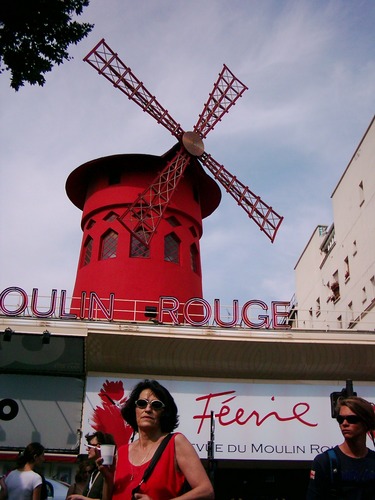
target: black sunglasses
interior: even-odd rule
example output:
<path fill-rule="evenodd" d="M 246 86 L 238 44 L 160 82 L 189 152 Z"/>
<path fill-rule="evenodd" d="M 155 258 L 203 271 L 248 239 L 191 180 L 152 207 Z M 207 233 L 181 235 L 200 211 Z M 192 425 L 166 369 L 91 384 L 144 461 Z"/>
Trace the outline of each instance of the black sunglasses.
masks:
<path fill-rule="evenodd" d="M 148 404 L 154 410 L 159 410 L 164 409 L 165 405 L 162 401 L 158 400 L 154 400 L 150 401 L 146 399 L 137 399 L 139 400 L 135 401 L 135 406 L 139 408 L 139 409 L 143 409 L 147 408 Z"/>
<path fill-rule="evenodd" d="M 346 416 L 338 415 L 336 418 L 338 423 L 341 425 L 345 420 L 349 423 L 347 424 L 358 424 L 361 420 L 361 418 L 356 415 L 350 415 Z"/>

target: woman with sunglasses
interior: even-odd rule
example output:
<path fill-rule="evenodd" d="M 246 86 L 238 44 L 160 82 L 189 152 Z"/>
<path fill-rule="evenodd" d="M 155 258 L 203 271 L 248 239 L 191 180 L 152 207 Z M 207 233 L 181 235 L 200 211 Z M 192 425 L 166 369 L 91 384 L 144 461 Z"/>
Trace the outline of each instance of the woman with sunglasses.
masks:
<path fill-rule="evenodd" d="M 211 483 L 194 448 L 182 433 L 174 433 L 160 457 L 150 477 L 141 484 L 138 492 L 132 495 L 132 491 L 141 483 L 143 475 L 158 447 L 165 437 L 177 428 L 179 419 L 175 402 L 168 390 L 156 381 L 146 379 L 135 386 L 125 404 L 122 410 L 123 419 L 133 428 L 133 435 L 138 432 L 138 439 L 126 445 L 119 448 L 114 476 L 110 468 L 103 466 L 106 484 L 105 489 L 106 493 L 105 500 L 166 500 L 179 497 L 184 500 L 195 499 L 214 499 L 214 494 Z M 182 493 L 185 480 L 190 484 L 190 490 Z"/>
<path fill-rule="evenodd" d="M 337 421 L 344 438 L 344 442 L 330 450 L 320 454 L 314 459 L 311 472 L 306 500 L 323 500 L 333 498 L 341 499 L 370 500 L 375 500 L 375 452 L 366 447 L 366 437 L 369 433 L 375 446 L 374 438 L 375 420 L 374 406 L 363 398 L 352 396 L 338 401 L 336 409 Z"/>
<path fill-rule="evenodd" d="M 67 500 L 89 500 L 91 499 L 102 500 L 103 496 L 104 477 L 98 467 L 98 460 L 100 457 L 100 446 L 104 444 L 115 444 L 113 436 L 110 434 L 97 431 L 92 434 L 88 434 L 85 436 L 87 441 L 88 462 L 92 467 L 88 479 L 84 488 L 82 494 L 75 493 L 67 495 Z M 101 467 L 102 471 L 105 467 Z"/>

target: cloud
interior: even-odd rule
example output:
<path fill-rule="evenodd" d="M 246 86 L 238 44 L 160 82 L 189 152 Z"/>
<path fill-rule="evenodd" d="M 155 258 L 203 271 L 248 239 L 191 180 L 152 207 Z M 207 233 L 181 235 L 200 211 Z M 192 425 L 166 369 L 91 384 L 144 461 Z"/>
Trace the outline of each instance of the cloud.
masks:
<path fill-rule="evenodd" d="M 89 37 L 71 49 L 73 60 L 55 68 L 48 76 L 45 88 L 25 87 L 17 93 L 11 90 L 5 72 L 0 78 L 2 104 L 0 130 L 0 204 L 2 239 L 0 250 L 0 289 L 13 285 L 39 288 L 47 295 L 52 287 L 72 291 L 81 241 L 80 212 L 68 201 L 64 185 L 70 172 L 84 162 L 101 156 L 132 152 L 162 154 L 175 143 L 174 137 L 81 60 L 102 36 L 186 131 L 195 123 L 224 62 L 250 88 L 206 139 L 206 147 L 210 154 L 285 218 L 273 246 L 226 192 L 218 210 L 204 222 L 204 234 L 201 241 L 204 291 L 209 299 L 219 298 L 230 303 L 234 299 L 288 300 L 294 292 L 294 265 L 317 224 L 330 224 L 332 220 L 330 196 L 373 115 L 375 97 L 375 61 L 373 55 L 373 27 L 375 19 L 375 4 L 371 1 L 346 2 L 339 0 L 323 2 L 265 0 L 249 2 L 216 0 L 181 2 L 144 0 L 136 3 L 129 0 L 92 0 L 80 20 L 96 23 Z"/>

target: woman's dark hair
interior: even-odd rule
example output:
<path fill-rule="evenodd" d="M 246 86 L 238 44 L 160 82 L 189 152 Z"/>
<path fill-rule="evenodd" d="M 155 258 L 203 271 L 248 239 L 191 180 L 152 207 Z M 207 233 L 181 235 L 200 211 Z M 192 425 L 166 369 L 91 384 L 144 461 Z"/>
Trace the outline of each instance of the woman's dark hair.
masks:
<path fill-rule="evenodd" d="M 364 399 L 360 397 L 355 396 L 351 396 L 351 397 L 339 399 L 337 403 L 336 410 L 338 414 L 342 406 L 346 406 L 356 414 L 366 425 L 367 431 L 371 431 L 375 429 L 375 416 L 374 407 L 371 403 Z"/>
<path fill-rule="evenodd" d="M 35 459 L 44 453 L 45 449 L 44 446 L 37 442 L 33 442 L 33 443 L 28 444 L 25 449 L 21 452 L 17 459 L 16 466 L 18 468 L 22 467 L 27 463 L 31 463 L 35 462 Z"/>
<path fill-rule="evenodd" d="M 75 481 L 76 483 L 80 483 L 86 481 L 90 473 L 93 469 L 93 466 L 90 460 L 83 460 L 83 461 L 79 463 L 78 469 L 76 472 L 75 477 Z"/>
<path fill-rule="evenodd" d="M 138 426 L 136 420 L 136 408 L 135 403 L 139 398 L 139 396 L 143 390 L 150 389 L 160 401 L 164 403 L 165 407 L 161 411 L 160 420 L 161 432 L 171 432 L 178 427 L 179 419 L 177 407 L 173 398 L 169 391 L 156 380 L 145 379 L 137 384 L 133 389 L 121 411 L 123 418 L 133 429 L 136 433 L 138 430 Z"/>
<path fill-rule="evenodd" d="M 88 443 L 90 443 L 92 439 L 96 437 L 97 440 L 99 444 L 111 444 L 115 445 L 116 444 L 112 435 L 113 434 L 106 433 L 100 432 L 102 431 L 98 431 L 91 434 L 86 434 L 85 437 Z"/>

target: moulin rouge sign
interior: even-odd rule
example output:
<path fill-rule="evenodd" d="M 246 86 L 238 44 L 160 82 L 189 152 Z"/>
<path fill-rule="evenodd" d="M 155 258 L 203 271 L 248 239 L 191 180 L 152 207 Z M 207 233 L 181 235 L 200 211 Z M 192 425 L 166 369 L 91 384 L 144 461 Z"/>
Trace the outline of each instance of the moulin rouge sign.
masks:
<path fill-rule="evenodd" d="M 157 321 L 165 323 L 172 323 L 176 325 L 187 324 L 194 326 L 204 326 L 211 323 L 224 328 L 230 328 L 241 324 L 249 328 L 256 329 L 269 328 L 286 330 L 290 328 L 287 322 L 289 302 L 283 301 L 271 301 L 270 314 L 268 314 L 269 308 L 265 302 L 257 299 L 249 300 L 241 308 L 238 300 L 233 300 L 231 311 L 225 306 L 229 318 L 223 319 L 221 315 L 221 305 L 219 299 L 215 299 L 213 306 L 203 298 L 195 297 L 182 304 L 177 298 L 169 296 L 161 296 L 157 309 Z M 29 315 L 38 318 L 49 318 L 91 320 L 97 319 L 97 312 L 100 311 L 104 320 L 113 321 L 115 314 L 115 294 L 111 293 L 107 300 L 102 300 L 95 292 L 87 293 L 83 291 L 79 301 L 80 305 L 77 315 L 68 310 L 66 290 L 61 290 L 59 296 L 56 288 L 52 290 L 48 305 L 41 306 L 38 288 L 33 288 L 30 298 L 23 288 L 14 286 L 4 289 L 0 294 L 0 314 L 12 317 Z M 8 305 L 7 301 L 12 296 L 12 305 Z M 199 308 L 199 315 L 195 314 Z"/>

